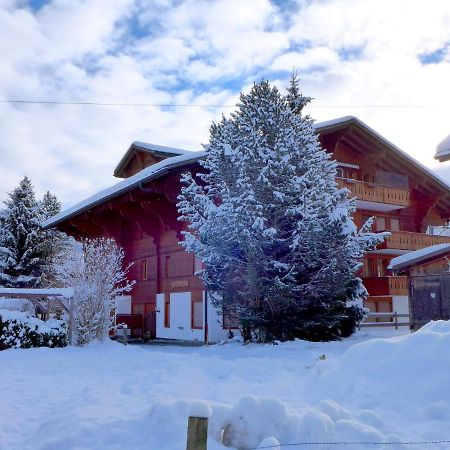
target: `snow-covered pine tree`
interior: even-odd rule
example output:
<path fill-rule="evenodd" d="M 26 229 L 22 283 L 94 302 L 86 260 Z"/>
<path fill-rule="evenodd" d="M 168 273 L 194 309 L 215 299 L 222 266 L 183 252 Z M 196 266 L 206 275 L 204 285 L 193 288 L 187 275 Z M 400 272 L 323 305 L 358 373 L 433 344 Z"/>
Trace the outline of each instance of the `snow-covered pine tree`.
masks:
<path fill-rule="evenodd" d="M 39 226 L 38 205 L 31 182 L 28 177 L 24 177 L 16 188 L 8 194 L 8 198 L 5 202 L 6 207 L 1 216 L 0 223 L 0 285 L 7 287 L 35 287 L 40 283 L 42 270 L 44 262 L 39 251 Z"/>
<path fill-rule="evenodd" d="M 217 124 L 211 125 L 209 145 L 205 146 L 206 158 L 200 162 L 205 171 L 194 177 L 188 172 L 182 176 L 183 187 L 178 204 L 180 219 L 189 223 L 182 244 L 187 251 L 195 253 L 206 265 L 200 275 L 207 288 L 218 293 L 216 304 L 229 314 L 238 317 L 246 340 L 254 336 L 262 340 L 301 338 L 316 340 L 338 339 L 352 333 L 363 315 L 363 310 L 352 303 L 366 294 L 357 274 L 364 251 L 374 248 L 386 236 L 370 232 L 370 223 L 358 231 L 354 225 L 351 217 L 355 207 L 354 201 L 347 198 L 348 190 L 339 190 L 335 181 L 336 164 L 320 146 L 311 118 L 302 116 L 301 111 L 309 99 L 300 94 L 297 80 L 294 75 L 287 95 L 283 96 L 265 80 L 255 84 L 248 95 L 241 94 L 237 111 Z"/>
<path fill-rule="evenodd" d="M 70 243 L 69 238 L 66 234 L 54 229 L 45 230 L 41 229 L 39 232 L 39 251 L 44 262 L 42 278 L 42 284 L 46 286 L 53 286 L 55 279 L 55 275 L 53 272 L 53 264 L 60 254 L 70 250 Z M 38 214 L 40 223 L 41 223 L 57 214 L 61 211 L 61 204 L 55 195 L 47 191 L 39 203 Z"/>

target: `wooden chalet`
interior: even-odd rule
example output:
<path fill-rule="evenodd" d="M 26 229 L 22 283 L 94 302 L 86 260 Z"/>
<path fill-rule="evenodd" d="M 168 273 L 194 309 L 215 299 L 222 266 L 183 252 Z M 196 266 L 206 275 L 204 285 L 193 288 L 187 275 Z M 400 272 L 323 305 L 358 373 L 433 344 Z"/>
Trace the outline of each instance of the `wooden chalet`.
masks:
<path fill-rule="evenodd" d="M 158 337 L 215 341 L 227 335 L 218 313 L 210 305 L 202 284 L 194 274 L 200 267 L 200 262 L 193 256 L 184 252 L 179 244 L 183 223 L 177 220 L 176 200 L 181 187 L 179 181 L 182 171 L 199 171 L 198 160 L 204 157 L 204 152 L 194 152 L 135 142 L 130 147 L 114 171 L 115 176 L 125 179 L 115 185 L 67 209 L 44 223 L 45 228 L 55 227 L 76 238 L 100 236 L 113 237 L 125 250 L 127 261 L 134 263 L 129 276 L 137 281 L 132 291 L 129 313 L 143 316 L 144 332 L 150 332 Z M 432 245 L 450 242 L 450 237 L 427 234 L 431 227 L 443 226 L 450 217 L 450 187 L 435 175 L 357 118 L 349 116 L 315 125 L 321 144 L 338 162 L 337 184 L 348 189 L 357 200 L 357 210 L 353 218 L 358 228 L 370 217 L 375 216 L 375 231 L 389 230 L 392 234 L 379 248 L 366 255 L 361 275 L 369 294 L 365 304 L 373 312 L 408 312 L 408 289 L 406 276 L 394 276 L 388 267 L 393 257 Z"/>

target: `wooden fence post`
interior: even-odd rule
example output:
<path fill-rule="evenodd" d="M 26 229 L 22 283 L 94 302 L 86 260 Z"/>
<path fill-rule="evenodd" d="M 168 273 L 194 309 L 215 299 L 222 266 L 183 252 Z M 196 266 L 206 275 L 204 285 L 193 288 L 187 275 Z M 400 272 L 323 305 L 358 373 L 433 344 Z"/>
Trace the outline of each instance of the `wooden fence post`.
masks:
<path fill-rule="evenodd" d="M 74 305 L 74 298 L 71 298 L 68 300 L 69 304 L 69 310 L 68 315 L 69 313 L 68 325 L 68 329 L 69 345 L 73 345 L 73 325 Z"/>
<path fill-rule="evenodd" d="M 189 417 L 188 422 L 187 445 L 186 450 L 207 450 L 207 440 L 208 422 L 208 418 L 202 417 Z"/>
<path fill-rule="evenodd" d="M 127 336 L 128 328 L 128 327 L 125 323 L 122 327 L 122 343 L 125 345 L 127 345 L 127 341 L 128 335 Z"/>

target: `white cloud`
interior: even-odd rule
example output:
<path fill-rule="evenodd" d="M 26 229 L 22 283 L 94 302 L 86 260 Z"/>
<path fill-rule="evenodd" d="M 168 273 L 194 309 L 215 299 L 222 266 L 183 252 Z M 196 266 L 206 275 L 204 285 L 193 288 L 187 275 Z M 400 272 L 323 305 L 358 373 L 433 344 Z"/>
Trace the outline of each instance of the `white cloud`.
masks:
<path fill-rule="evenodd" d="M 356 115 L 426 165 L 437 167 L 432 158 L 436 144 L 450 132 L 448 118 L 450 66 L 450 13 L 447 0 L 415 1 L 328 0 L 309 2 L 299 1 L 299 12 L 282 11 L 268 0 L 54 0 L 35 12 L 22 1 L 7 0 L 0 5 L 0 53 L 3 59 L 0 74 L 0 99 L 63 100 L 163 104 L 235 104 L 240 87 L 247 90 L 252 82 L 264 77 L 276 77 L 284 88 L 289 71 L 294 67 L 300 71 L 305 94 L 316 97 L 310 111 L 319 121 L 350 114 Z M 0 104 L 0 157 L 0 193 L 11 190 L 24 173 L 31 177 L 39 193 L 51 188 L 67 205 L 113 182 L 112 170 L 132 140 L 140 140 L 189 148 L 198 148 L 207 141 L 209 125 L 230 109 L 204 108 L 108 107 L 23 105 Z M 432 53 L 443 48 L 435 64 L 422 65 L 419 55 Z"/>

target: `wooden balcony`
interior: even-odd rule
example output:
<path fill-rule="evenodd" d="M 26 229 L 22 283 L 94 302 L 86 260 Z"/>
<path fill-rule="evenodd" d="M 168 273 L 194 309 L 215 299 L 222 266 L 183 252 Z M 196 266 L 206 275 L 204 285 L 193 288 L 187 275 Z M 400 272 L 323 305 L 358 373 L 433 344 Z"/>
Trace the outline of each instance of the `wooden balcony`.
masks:
<path fill-rule="evenodd" d="M 391 231 L 391 236 L 387 238 L 388 239 L 377 248 L 382 249 L 413 250 L 417 250 L 434 245 L 445 243 L 450 243 L 450 236 L 429 235 L 424 233 Z"/>
<path fill-rule="evenodd" d="M 408 284 L 406 276 L 384 276 L 386 277 L 381 277 L 363 278 L 363 282 L 370 296 L 383 296 L 400 295 L 404 296 L 408 295 Z"/>
<path fill-rule="evenodd" d="M 357 198 L 358 200 L 376 203 L 394 205 L 402 208 L 410 206 L 410 194 L 408 190 L 398 189 L 373 184 L 351 179 L 341 178 L 335 178 L 340 188 L 346 188 L 350 190 L 352 196 Z"/>

